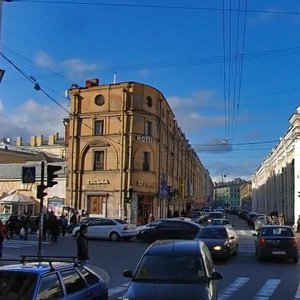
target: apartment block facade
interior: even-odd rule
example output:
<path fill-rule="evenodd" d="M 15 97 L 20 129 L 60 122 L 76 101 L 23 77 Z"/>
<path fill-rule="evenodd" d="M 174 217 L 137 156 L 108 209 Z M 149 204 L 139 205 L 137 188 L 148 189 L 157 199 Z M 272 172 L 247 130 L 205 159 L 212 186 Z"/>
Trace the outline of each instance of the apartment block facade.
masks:
<path fill-rule="evenodd" d="M 85 210 L 91 215 L 124 218 L 135 224 L 144 224 L 148 222 L 149 213 L 153 213 L 155 218 L 164 217 L 175 211 L 182 212 L 204 205 L 213 198 L 213 184 L 208 171 L 204 167 L 200 160 L 178 125 L 174 114 L 162 93 L 155 88 L 141 83 L 129 82 L 99 85 L 99 81 L 95 79 L 86 81 L 85 87 L 75 86 L 69 89 L 70 99 L 70 117 L 65 120 L 66 128 L 65 136 L 66 146 L 66 157 L 68 161 L 67 200 L 72 207 Z"/>
<path fill-rule="evenodd" d="M 296 224 L 298 217 L 300 214 L 300 107 L 298 107 L 295 113 L 289 118 L 290 126 L 285 134 L 276 146 L 263 162 L 252 177 L 252 209 L 262 213 L 269 213 L 274 210 L 284 214 L 286 221 L 290 224 Z"/>

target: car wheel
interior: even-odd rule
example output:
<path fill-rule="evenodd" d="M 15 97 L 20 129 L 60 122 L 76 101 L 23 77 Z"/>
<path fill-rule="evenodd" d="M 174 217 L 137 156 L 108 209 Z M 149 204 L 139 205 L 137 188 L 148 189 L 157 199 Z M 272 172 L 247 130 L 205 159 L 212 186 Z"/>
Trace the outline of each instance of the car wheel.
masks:
<path fill-rule="evenodd" d="M 153 240 L 153 239 L 150 233 L 146 232 L 144 232 L 141 237 L 142 241 L 147 242 L 152 242 Z"/>
<path fill-rule="evenodd" d="M 263 259 L 262 255 L 258 252 L 256 252 L 256 257 L 258 261 L 262 261 Z"/>
<path fill-rule="evenodd" d="M 233 255 L 237 255 L 238 249 L 238 244 L 237 244 L 235 249 L 233 253 Z"/>
<path fill-rule="evenodd" d="M 299 259 L 298 255 L 297 257 L 293 257 L 292 259 L 294 263 L 298 263 Z"/>
<path fill-rule="evenodd" d="M 114 232 L 113 231 L 110 235 L 110 240 L 113 241 L 119 241 L 120 237 L 118 233 Z"/>

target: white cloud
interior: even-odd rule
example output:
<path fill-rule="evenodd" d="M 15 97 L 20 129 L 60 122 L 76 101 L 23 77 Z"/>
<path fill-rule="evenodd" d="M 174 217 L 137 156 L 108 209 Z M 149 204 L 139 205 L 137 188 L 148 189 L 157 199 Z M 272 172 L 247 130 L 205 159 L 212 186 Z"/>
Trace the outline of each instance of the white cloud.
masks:
<path fill-rule="evenodd" d="M 93 64 L 89 64 L 84 61 L 80 59 L 74 59 L 76 58 L 72 59 L 69 59 L 63 62 L 62 63 L 61 65 L 68 70 L 67 71 L 67 72 L 70 77 L 79 77 L 83 76 L 88 72 L 95 71 L 99 69 L 99 68 L 97 65 Z"/>
<path fill-rule="evenodd" d="M 5 137 L 11 137 L 12 139 L 16 139 L 16 137 L 23 137 L 24 141 L 29 141 L 29 138 L 34 135 L 44 135 L 45 138 L 57 132 L 62 136 L 64 136 L 64 132 L 63 119 L 67 117 L 67 113 L 57 106 L 43 105 L 38 103 L 31 99 L 27 101 L 17 109 L 14 113 L 8 114 L 3 106 L 0 101 L 0 138 Z"/>
<path fill-rule="evenodd" d="M 39 50 L 36 56 L 35 61 L 37 63 L 44 67 L 49 67 L 53 66 L 53 62 L 51 57 L 44 51 L 43 50 Z"/>

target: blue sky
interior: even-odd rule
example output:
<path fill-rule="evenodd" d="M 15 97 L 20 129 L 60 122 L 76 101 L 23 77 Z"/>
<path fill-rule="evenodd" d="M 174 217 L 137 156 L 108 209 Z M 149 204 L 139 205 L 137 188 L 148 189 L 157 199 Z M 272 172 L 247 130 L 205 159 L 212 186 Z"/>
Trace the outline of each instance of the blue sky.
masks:
<path fill-rule="evenodd" d="M 62 119 L 67 116 L 68 101 L 63 95 L 73 82 L 83 86 L 86 79 L 99 78 L 102 84 L 113 83 L 113 74 L 117 72 L 117 82 L 134 81 L 151 85 L 163 93 L 173 110 L 180 127 L 215 181 L 219 181 L 225 173 L 227 180 L 238 177 L 249 179 L 289 126 L 288 120 L 295 111 L 300 99 L 299 69 L 300 41 L 300 2 L 288 0 L 263 1 L 259 0 L 204 1 L 194 0 L 147 0 L 89 1 L 78 0 L 68 1 L 24 1 L 3 2 L 1 40 L 0 68 L 5 69 L 6 73 L 0 85 L 0 138 L 7 137 L 14 139 L 18 136 L 28 137 L 35 134 L 42 134 L 46 137 L 56 132 L 63 134 Z M 49 96 L 32 88 L 34 79 Z M 67 110 L 62 109 L 58 103 Z"/>

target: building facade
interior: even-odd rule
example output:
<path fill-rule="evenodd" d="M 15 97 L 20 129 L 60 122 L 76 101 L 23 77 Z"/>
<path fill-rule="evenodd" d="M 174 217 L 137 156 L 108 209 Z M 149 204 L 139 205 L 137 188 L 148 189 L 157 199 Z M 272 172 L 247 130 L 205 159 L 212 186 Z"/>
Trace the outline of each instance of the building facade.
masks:
<path fill-rule="evenodd" d="M 293 114 L 289 120 L 290 126 L 288 130 L 277 145 L 263 162 L 252 177 L 253 189 L 252 209 L 267 214 L 274 210 L 284 214 L 287 223 L 295 225 L 300 214 L 300 107 L 298 107 L 296 113 Z"/>
<path fill-rule="evenodd" d="M 144 224 L 148 222 L 149 213 L 153 213 L 156 218 L 166 216 L 174 211 L 183 212 L 205 204 L 209 200 L 213 198 L 213 184 L 208 172 L 203 166 L 200 160 L 176 122 L 175 116 L 161 92 L 150 86 L 134 82 L 100 85 L 98 80 L 88 80 L 85 87 L 73 87 L 68 91 L 71 97 L 69 118 L 65 120 L 66 128 L 65 136 L 68 165 L 67 199 L 72 207 L 85 210 L 91 215 L 125 218 L 133 223 Z"/>

